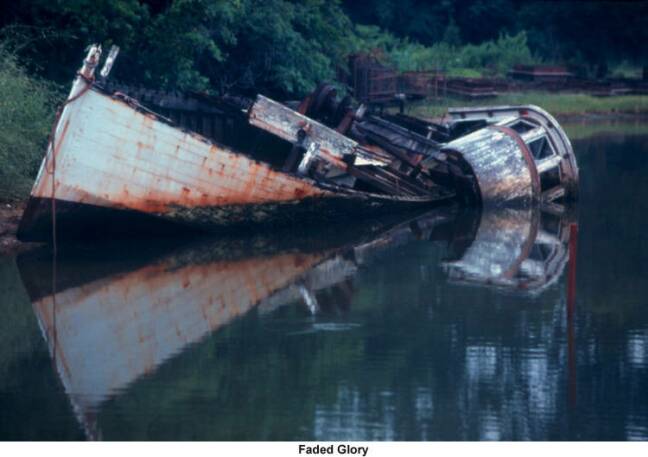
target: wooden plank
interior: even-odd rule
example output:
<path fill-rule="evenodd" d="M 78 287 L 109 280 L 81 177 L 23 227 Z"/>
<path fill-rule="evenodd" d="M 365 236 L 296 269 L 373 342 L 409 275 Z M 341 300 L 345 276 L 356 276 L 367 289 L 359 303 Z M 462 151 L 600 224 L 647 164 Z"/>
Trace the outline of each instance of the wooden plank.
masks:
<path fill-rule="evenodd" d="M 354 155 L 359 147 L 358 143 L 342 135 L 334 130 L 307 117 L 281 104 L 259 94 L 249 113 L 249 121 L 251 125 L 262 129 L 292 143 L 299 142 L 300 131 L 305 131 L 310 142 L 318 143 L 320 150 L 325 155 L 341 158 L 347 155 Z"/>

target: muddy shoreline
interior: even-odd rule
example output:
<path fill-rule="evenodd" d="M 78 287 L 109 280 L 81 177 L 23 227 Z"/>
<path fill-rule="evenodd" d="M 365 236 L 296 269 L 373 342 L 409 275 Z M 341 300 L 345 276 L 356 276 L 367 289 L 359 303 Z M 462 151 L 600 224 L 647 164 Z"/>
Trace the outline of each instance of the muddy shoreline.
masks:
<path fill-rule="evenodd" d="M 24 250 L 27 250 L 37 245 L 33 243 L 23 243 L 16 238 L 17 231 L 26 203 L 24 202 L 2 202 L 0 205 L 0 255 L 6 255 L 15 254 Z"/>

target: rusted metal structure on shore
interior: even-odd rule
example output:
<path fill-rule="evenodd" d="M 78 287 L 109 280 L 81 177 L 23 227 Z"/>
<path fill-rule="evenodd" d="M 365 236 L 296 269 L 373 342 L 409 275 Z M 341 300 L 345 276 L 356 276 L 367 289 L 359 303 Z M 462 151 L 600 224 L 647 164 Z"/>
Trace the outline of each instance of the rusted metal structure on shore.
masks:
<path fill-rule="evenodd" d="M 394 102 L 399 91 L 399 79 L 398 72 L 381 64 L 376 56 L 367 54 L 356 54 L 349 57 L 349 68 L 350 72 L 349 81 L 352 92 L 355 99 L 362 103 L 381 104 Z"/>
<path fill-rule="evenodd" d="M 570 143 L 555 118 L 534 106 L 450 109 L 448 122 L 437 123 L 402 115 L 376 115 L 347 97 L 339 100 L 334 87 L 323 84 L 295 106 L 280 103 L 260 95 L 253 100 L 233 97 L 200 100 L 210 120 L 180 113 L 177 123 L 157 112 L 179 110 L 160 101 L 146 106 L 122 91 L 113 92 L 105 81 L 116 54 L 112 52 L 98 82 L 93 74 L 101 55 L 101 48 L 92 46 L 57 122 L 17 235 L 25 241 L 49 240 L 55 225 L 61 238 L 95 235 L 99 232 L 173 231 L 188 227 L 201 230 L 234 230 L 297 225 L 444 204 L 453 200 L 484 205 L 547 204 L 576 197 L 578 172 Z M 223 115 L 217 129 L 214 117 Z"/>
<path fill-rule="evenodd" d="M 509 72 L 509 76 L 514 79 L 518 79 L 526 81 L 543 82 L 564 82 L 573 77 L 575 75 L 565 67 L 561 66 L 537 65 L 528 65 L 516 64 Z"/>
<path fill-rule="evenodd" d="M 366 105 L 383 107 L 393 105 L 403 106 L 406 101 L 419 100 L 431 97 L 437 97 L 446 91 L 444 73 L 433 70 L 400 72 L 382 63 L 381 54 L 376 52 L 354 54 L 348 57 L 348 76 L 344 71 L 339 78 L 348 88 L 350 92 L 357 101 Z"/>
<path fill-rule="evenodd" d="M 465 99 L 482 99 L 493 98 L 497 96 L 498 92 L 493 84 L 491 84 L 489 80 L 474 78 L 454 78 L 445 83 L 445 90 L 444 94 L 447 95 Z"/>
<path fill-rule="evenodd" d="M 392 105 L 403 107 L 406 101 L 412 100 L 446 98 L 473 100 L 493 98 L 504 93 L 536 90 L 540 91 L 584 93 L 599 97 L 636 94 L 637 95 L 648 94 L 648 83 L 646 78 L 635 78 L 585 77 L 578 71 L 560 65 L 535 65 L 515 64 L 505 78 L 481 77 L 452 77 L 440 71 L 409 71 L 399 72 L 381 61 L 387 60 L 377 51 L 369 54 L 355 54 L 350 57 L 348 73 L 341 71 L 338 78 L 358 100 L 370 106 L 380 108 Z"/>

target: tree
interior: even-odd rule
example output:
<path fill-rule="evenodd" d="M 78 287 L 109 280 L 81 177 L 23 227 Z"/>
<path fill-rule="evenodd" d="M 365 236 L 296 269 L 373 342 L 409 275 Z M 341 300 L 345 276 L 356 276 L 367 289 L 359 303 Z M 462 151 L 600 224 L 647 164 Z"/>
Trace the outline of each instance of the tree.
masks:
<path fill-rule="evenodd" d="M 319 80 L 333 78 L 336 67 L 343 59 L 351 42 L 352 25 L 337 1 L 313 0 L 176 0 L 159 3 L 133 0 L 75 0 L 71 1 L 26 0 L 21 7 L 3 7 L 8 19 L 4 32 L 15 37 L 14 43 L 23 44 L 29 41 L 30 46 L 20 46 L 22 56 L 34 63 L 34 68 L 41 64 L 43 75 L 62 83 L 69 81 L 77 67 L 84 48 L 91 42 L 120 45 L 122 50 L 112 76 L 127 82 L 137 82 L 156 87 L 215 92 L 237 89 L 255 88 L 275 94 L 298 95 L 313 89 Z"/>

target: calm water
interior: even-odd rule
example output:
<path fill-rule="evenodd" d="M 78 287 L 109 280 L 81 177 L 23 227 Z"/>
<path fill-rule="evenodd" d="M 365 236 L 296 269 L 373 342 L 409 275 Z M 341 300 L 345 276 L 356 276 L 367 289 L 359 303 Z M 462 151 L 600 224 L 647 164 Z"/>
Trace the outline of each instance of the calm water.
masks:
<path fill-rule="evenodd" d="M 562 216 L 528 211 L 485 213 L 434 212 L 416 220 L 374 221 L 352 229 L 247 240 L 199 240 L 183 246 L 111 246 L 109 250 L 71 249 L 57 262 L 56 281 L 47 255 L 37 252 L 0 261 L 0 439 L 215 440 L 512 440 L 648 439 L 648 147 L 648 134 L 599 134 L 574 141 L 581 171 L 581 200 L 576 211 Z M 568 271 L 577 275 L 570 299 Z"/>

